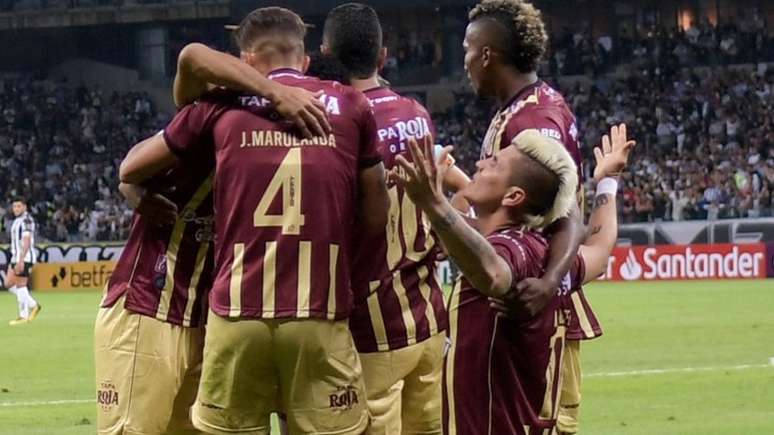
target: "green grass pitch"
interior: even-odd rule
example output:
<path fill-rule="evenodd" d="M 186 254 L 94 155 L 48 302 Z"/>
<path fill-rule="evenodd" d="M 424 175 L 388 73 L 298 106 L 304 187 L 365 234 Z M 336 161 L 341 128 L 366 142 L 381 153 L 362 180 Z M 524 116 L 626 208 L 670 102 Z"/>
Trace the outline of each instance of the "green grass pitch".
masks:
<path fill-rule="evenodd" d="M 584 384 L 580 432 L 591 435 L 654 434 L 699 435 L 774 434 L 774 370 L 770 358 L 774 357 L 774 281 L 717 281 L 709 282 L 627 283 L 623 284 L 603 283 L 590 286 L 586 291 L 605 327 L 605 337 L 583 344 Z M 44 308 L 37 322 L 21 327 L 9 327 L 4 320 L 0 325 L 0 435 L 95 434 L 95 424 L 92 333 L 99 295 L 95 293 L 66 294 L 36 293 Z M 15 315 L 14 296 L 4 292 L 0 296 L 0 311 L 8 320 Z"/>

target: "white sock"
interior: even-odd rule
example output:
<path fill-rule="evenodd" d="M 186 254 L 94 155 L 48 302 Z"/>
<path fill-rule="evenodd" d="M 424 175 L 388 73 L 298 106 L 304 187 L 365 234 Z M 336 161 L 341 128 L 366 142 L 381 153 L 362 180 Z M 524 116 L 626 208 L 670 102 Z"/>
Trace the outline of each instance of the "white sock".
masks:
<path fill-rule="evenodd" d="M 17 287 L 19 293 L 22 293 L 24 296 L 26 305 L 28 309 L 32 309 L 36 307 L 38 305 L 35 299 L 32 298 L 29 291 L 27 286 L 22 286 L 24 287 Z"/>
<path fill-rule="evenodd" d="M 25 319 L 28 318 L 29 310 L 27 304 L 27 298 L 25 297 L 25 293 L 21 291 L 21 288 L 14 286 L 9 289 L 12 293 L 16 295 L 18 306 L 18 316 Z M 26 290 L 26 287 L 23 288 Z"/>

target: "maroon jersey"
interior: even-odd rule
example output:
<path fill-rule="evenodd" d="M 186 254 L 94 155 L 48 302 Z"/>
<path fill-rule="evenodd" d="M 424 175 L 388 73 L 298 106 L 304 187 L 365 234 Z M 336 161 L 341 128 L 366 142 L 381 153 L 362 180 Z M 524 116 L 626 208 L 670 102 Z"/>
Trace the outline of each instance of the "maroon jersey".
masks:
<path fill-rule="evenodd" d="M 211 245 L 213 216 L 212 190 L 214 163 L 214 156 L 202 155 L 194 159 L 183 160 L 174 169 L 150 182 L 148 188 L 163 191 L 166 196 L 177 205 L 180 216 L 172 227 L 159 227 L 149 223 L 143 216 L 135 213 L 128 240 L 109 282 L 102 306 L 111 307 L 121 296 L 126 295 L 124 305 L 127 310 L 174 324 L 189 327 L 199 327 L 206 318 L 207 304 L 207 293 L 212 284 L 213 254 Z"/>
<path fill-rule="evenodd" d="M 383 231 L 370 237 L 358 234 L 354 248 L 353 285 L 355 293 L 355 306 L 350 319 L 350 327 L 359 352 L 371 352 L 393 350 L 420 342 L 446 329 L 448 322 L 441 289 L 436 276 L 435 241 L 430 235 L 429 221 L 398 185 L 389 185 L 390 209 L 387 226 Z M 377 88 L 364 92 L 373 108 L 378 129 L 379 149 L 387 170 L 395 167 L 395 156 L 408 151 L 408 138 L 419 139 L 434 132 L 432 121 L 425 108 L 415 101 L 401 96 L 387 88 Z"/>
<path fill-rule="evenodd" d="M 583 260 L 579 256 L 571 271 L 563 281 L 562 288 L 542 312 L 527 321 L 515 321 L 489 307 L 488 298 L 473 287 L 462 277 L 452 294 L 449 307 L 451 347 L 447 356 L 444 374 L 444 433 L 465 435 L 492 434 L 541 435 L 550 432 L 556 421 L 560 389 L 559 380 L 569 306 L 569 296 L 560 295 L 576 289 L 582 284 L 584 272 Z M 487 237 L 497 252 L 508 264 L 512 271 L 514 287 L 521 279 L 540 276 L 547 258 L 548 245 L 543 236 L 538 232 L 507 229 Z"/>
<path fill-rule="evenodd" d="M 578 168 L 579 183 L 578 200 L 582 211 L 584 198 L 582 188 L 583 176 L 581 156 L 578 139 L 578 133 L 575 116 L 561 94 L 545 83 L 539 80 L 515 95 L 493 118 L 483 143 L 481 154 L 482 159 L 488 158 L 501 149 L 511 144 L 514 138 L 525 129 L 537 129 L 544 135 L 562 143 L 573 158 Z M 581 290 L 573 295 L 573 305 L 567 337 L 571 339 L 592 339 L 602 335 L 601 326 L 585 296 L 584 292 Z"/>
<path fill-rule="evenodd" d="M 336 320 L 347 318 L 351 310 L 352 296 L 350 281 L 351 234 L 354 223 L 359 168 L 372 166 L 381 160 L 376 149 L 376 128 L 371 108 L 363 95 L 350 87 L 306 76 L 294 70 L 278 70 L 268 76 L 284 84 L 324 93 L 320 99 L 325 105 L 333 131 L 331 135 L 310 140 L 300 138 L 295 127 L 277 114 L 268 100 L 258 96 L 221 92 L 212 94 L 180 112 L 167 129 L 166 136 L 169 147 L 182 158 L 215 153 L 216 165 L 214 186 L 215 216 L 215 259 L 217 267 L 210 298 L 211 309 L 220 316 L 251 318 L 318 318 Z"/>

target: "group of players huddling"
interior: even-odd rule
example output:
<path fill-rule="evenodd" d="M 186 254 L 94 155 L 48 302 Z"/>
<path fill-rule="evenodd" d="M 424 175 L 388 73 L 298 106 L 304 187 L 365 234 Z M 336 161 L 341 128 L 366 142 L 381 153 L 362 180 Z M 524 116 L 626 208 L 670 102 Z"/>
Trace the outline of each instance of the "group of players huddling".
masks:
<path fill-rule="evenodd" d="M 477 94 L 495 98 L 500 107 L 483 142 L 481 158 L 471 180 L 455 166 L 450 149 L 433 145 L 434 123 L 423 106 L 384 87 L 377 75 L 386 57 L 378 16 L 371 7 L 353 2 L 332 9 L 325 23 L 319 70 L 326 58 L 340 64 L 343 77 L 308 76 L 304 21 L 289 9 L 271 7 L 254 10 L 234 29 L 240 59 L 193 43 L 181 51 L 173 93 L 180 110 L 164 131 L 134 146 L 121 164 L 121 191 L 136 208 L 131 234 L 102 302 L 94 330 L 99 434 L 214 433 L 269 434 L 271 412 L 281 415 L 281 431 L 292 434 L 540 434 L 576 432 L 580 381 L 577 341 L 602 333 L 580 288 L 603 272 L 616 238 L 615 178 L 624 167 L 633 142 L 627 140 L 625 126 L 614 127 L 596 151 L 596 204 L 586 231 L 579 212 L 580 158 L 574 117 L 560 95 L 535 75 L 547 38 L 539 11 L 523 0 L 484 0 L 472 10 L 464 42 L 466 70 Z M 446 303 L 436 275 L 437 259 L 445 253 L 463 274 Z"/>

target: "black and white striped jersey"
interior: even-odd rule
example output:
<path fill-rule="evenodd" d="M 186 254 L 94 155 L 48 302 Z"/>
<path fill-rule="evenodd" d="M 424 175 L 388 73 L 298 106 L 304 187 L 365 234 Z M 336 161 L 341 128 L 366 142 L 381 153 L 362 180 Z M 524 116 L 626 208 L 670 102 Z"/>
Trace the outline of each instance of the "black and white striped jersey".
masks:
<path fill-rule="evenodd" d="M 37 259 L 34 247 L 35 245 L 35 235 L 36 225 L 32 216 L 27 211 L 13 220 L 10 233 L 11 247 L 11 260 L 14 264 L 19 261 L 19 256 L 23 248 L 22 241 L 25 234 L 30 234 L 30 249 L 22 260 L 26 263 L 35 263 Z"/>

